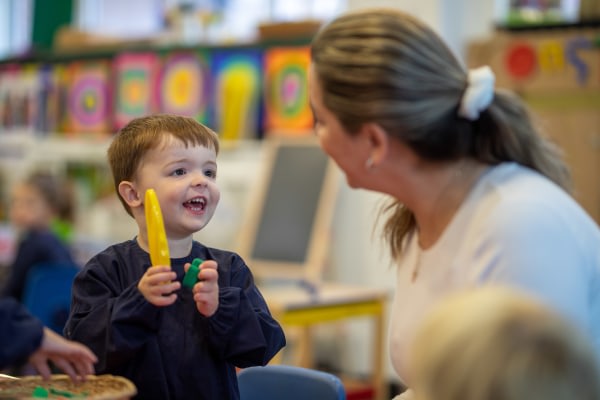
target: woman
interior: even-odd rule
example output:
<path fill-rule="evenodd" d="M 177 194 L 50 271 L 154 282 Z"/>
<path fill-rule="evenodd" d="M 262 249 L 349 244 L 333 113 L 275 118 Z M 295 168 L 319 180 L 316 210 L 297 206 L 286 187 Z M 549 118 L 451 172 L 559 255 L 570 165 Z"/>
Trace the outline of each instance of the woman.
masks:
<path fill-rule="evenodd" d="M 387 218 L 383 232 L 398 268 L 390 336 L 391 359 L 395 369 L 407 386 L 407 353 L 416 327 L 426 312 L 448 294 L 469 287 L 495 283 L 509 284 L 526 290 L 562 312 L 590 333 L 600 354 L 600 255 L 600 231 L 595 223 L 569 195 L 569 174 L 556 149 L 538 133 L 521 101 L 506 91 L 495 90 L 493 72 L 486 67 L 467 72 L 441 39 L 427 26 L 410 16 L 394 10 L 365 10 L 339 17 L 324 27 L 313 40 L 309 88 L 317 135 L 323 149 L 342 169 L 350 186 L 380 192 L 391 196 L 392 202 L 381 211 Z"/>

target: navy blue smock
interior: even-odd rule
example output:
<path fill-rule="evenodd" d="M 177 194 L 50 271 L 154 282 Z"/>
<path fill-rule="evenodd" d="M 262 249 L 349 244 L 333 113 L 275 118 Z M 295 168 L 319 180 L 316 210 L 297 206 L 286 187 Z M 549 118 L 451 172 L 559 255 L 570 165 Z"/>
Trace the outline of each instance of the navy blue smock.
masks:
<path fill-rule="evenodd" d="M 170 260 L 172 268 L 177 274 L 177 280 L 182 281 L 184 274 L 184 264 L 198 258 L 217 261 L 219 276 L 219 308 L 209 319 L 198 312 L 191 290 L 183 287 L 178 292 L 176 303 L 166 307 L 157 307 L 147 302 L 136 286 L 150 264 L 149 256 L 134 239 L 112 246 L 93 257 L 75 278 L 70 316 L 65 329 L 65 337 L 85 343 L 98 357 L 97 373 L 108 373 L 127 377 L 137 386 L 139 399 L 196 399 L 239 399 L 236 367 L 264 365 L 286 344 L 282 327 L 273 319 L 263 298 L 256 286 L 251 272 L 241 257 L 234 253 L 206 247 L 195 241 L 188 257 Z"/>

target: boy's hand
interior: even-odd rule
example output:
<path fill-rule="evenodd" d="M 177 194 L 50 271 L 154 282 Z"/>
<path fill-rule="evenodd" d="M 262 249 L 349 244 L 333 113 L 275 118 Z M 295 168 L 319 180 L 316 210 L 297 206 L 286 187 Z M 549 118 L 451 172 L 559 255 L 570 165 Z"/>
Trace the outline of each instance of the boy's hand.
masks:
<path fill-rule="evenodd" d="M 175 279 L 177 278 L 176 274 L 170 267 L 165 265 L 166 266 L 153 266 L 147 269 L 146 273 L 142 277 L 138 284 L 138 289 L 147 301 L 156 306 L 167 306 L 173 304 L 178 296 L 174 292 L 180 288 L 181 284 Z"/>
<path fill-rule="evenodd" d="M 213 260 L 207 260 L 202 263 L 198 276 L 199 281 L 193 286 L 194 299 L 197 308 L 200 313 L 207 317 L 212 316 L 218 308 L 219 302 L 219 293 L 218 278 L 217 263 Z M 190 266 L 190 263 L 186 263 L 184 267 L 186 273 Z"/>

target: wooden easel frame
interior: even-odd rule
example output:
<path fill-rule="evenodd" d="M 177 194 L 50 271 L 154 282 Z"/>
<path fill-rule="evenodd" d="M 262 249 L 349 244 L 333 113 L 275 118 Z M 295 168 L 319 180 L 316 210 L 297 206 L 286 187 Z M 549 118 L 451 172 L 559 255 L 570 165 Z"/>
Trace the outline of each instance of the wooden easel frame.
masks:
<path fill-rule="evenodd" d="M 315 146 L 316 150 L 321 151 L 315 137 L 301 138 L 282 138 L 278 137 L 264 139 L 263 143 L 265 155 L 262 172 L 255 189 L 251 189 L 249 207 L 245 212 L 246 218 L 242 225 L 238 239 L 238 251 L 250 268 L 258 281 L 272 279 L 281 279 L 312 284 L 317 284 L 321 282 L 325 263 L 328 254 L 331 232 L 331 228 L 339 186 L 340 172 L 331 160 L 327 160 L 324 178 L 321 187 L 318 203 L 316 208 L 310 237 L 308 241 L 307 252 L 304 263 L 299 263 L 280 260 L 253 258 L 252 254 L 255 247 L 259 228 L 264 215 L 266 199 L 271 183 L 278 153 L 283 147 L 298 146 Z M 294 212 L 294 204 L 289 204 L 290 213 Z"/>

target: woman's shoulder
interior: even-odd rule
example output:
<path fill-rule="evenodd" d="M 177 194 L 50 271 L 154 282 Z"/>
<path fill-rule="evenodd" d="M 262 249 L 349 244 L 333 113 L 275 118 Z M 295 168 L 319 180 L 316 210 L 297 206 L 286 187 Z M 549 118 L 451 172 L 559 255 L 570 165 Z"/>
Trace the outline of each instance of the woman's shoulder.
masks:
<path fill-rule="evenodd" d="M 493 190 L 509 199 L 527 199 L 531 200 L 536 199 L 540 200 L 545 198 L 549 195 L 553 197 L 557 196 L 572 199 L 570 195 L 555 183 L 538 172 L 527 167 L 513 162 L 506 162 L 490 167 L 483 177 L 482 180 L 487 191 Z"/>
<path fill-rule="evenodd" d="M 485 215 L 487 220 L 500 225 L 509 225 L 519 221 L 519 226 L 526 223 L 543 224 L 551 224 L 570 225 L 575 222 L 579 225 L 592 223 L 591 218 L 574 198 L 560 187 L 550 180 L 537 172 L 515 163 L 503 163 L 494 167 L 484 176 L 476 203 L 476 209 L 481 216 Z"/>
<path fill-rule="evenodd" d="M 595 222 L 572 197 L 550 181 L 536 172 L 513 163 L 506 163 L 492 168 L 486 175 L 477 189 L 477 193 L 470 199 L 469 209 L 465 213 L 460 225 L 460 237 L 472 245 L 477 244 L 481 245 L 493 243 L 506 248 L 521 249 L 529 247 L 552 248 L 580 248 L 582 243 L 597 248 L 600 244 L 600 229 Z"/>

